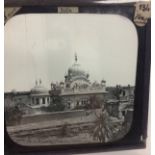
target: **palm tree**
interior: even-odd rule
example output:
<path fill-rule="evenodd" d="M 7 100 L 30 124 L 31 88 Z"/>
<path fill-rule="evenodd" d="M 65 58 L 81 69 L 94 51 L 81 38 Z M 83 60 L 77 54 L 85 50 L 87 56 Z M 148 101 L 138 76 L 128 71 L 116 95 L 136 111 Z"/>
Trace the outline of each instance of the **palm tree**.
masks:
<path fill-rule="evenodd" d="M 97 118 L 94 126 L 93 136 L 94 140 L 97 140 L 102 143 L 107 142 L 112 140 L 117 139 L 117 136 L 119 132 L 120 131 L 122 126 L 120 121 L 116 118 L 115 119 L 109 116 L 109 115 L 105 108 L 104 108 L 97 114 L 96 115 Z"/>

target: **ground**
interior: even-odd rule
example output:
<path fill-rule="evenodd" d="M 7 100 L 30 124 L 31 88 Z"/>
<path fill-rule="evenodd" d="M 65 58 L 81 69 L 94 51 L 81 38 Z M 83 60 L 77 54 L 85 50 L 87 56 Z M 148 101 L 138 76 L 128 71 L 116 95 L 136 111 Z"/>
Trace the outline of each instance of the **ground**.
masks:
<path fill-rule="evenodd" d="M 101 111 L 101 109 L 97 109 L 93 110 L 81 110 L 65 112 L 59 112 L 47 114 L 42 114 L 31 116 L 27 116 L 23 117 L 20 124 L 12 126 L 7 126 L 7 130 L 12 140 L 19 144 L 24 145 L 47 145 L 76 144 L 89 143 L 93 143 L 100 142 L 96 139 L 94 139 L 94 129 L 96 128 L 96 124 L 97 118 L 99 114 Z M 117 124 L 121 124 L 121 121 L 124 121 L 114 117 L 110 117 L 110 124 L 116 124 L 116 125 L 112 127 L 116 128 L 111 132 L 117 132 L 115 137 L 116 139 L 120 138 L 125 134 L 121 134 L 123 133 L 123 127 L 120 131 Z M 116 140 L 113 138 L 112 136 L 112 140 Z M 106 124 L 109 126 L 109 123 Z"/>

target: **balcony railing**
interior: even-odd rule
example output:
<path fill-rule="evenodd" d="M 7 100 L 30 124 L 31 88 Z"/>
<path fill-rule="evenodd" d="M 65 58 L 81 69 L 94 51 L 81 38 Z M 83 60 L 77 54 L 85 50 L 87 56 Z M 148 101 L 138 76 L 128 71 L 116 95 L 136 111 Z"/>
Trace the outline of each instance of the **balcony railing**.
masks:
<path fill-rule="evenodd" d="M 62 96 L 65 95 L 75 95 L 78 94 L 76 95 L 80 94 L 78 95 L 83 94 L 91 94 L 102 93 L 106 93 L 105 87 L 98 87 L 94 88 L 91 87 L 87 88 L 82 88 L 76 89 L 66 88 L 61 90 L 61 94 Z"/>

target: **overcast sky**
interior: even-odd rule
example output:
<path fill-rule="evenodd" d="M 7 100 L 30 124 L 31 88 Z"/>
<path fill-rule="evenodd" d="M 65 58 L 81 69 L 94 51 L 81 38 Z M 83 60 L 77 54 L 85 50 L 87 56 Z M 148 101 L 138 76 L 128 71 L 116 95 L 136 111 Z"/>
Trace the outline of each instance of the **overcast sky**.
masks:
<path fill-rule="evenodd" d="M 137 56 L 137 48 L 138 44 L 137 37 L 137 33 L 133 23 L 124 17 L 115 15 L 95 15 L 83 14 L 79 15 L 73 14 L 30 14 L 26 15 L 20 15 L 16 16 L 9 21 L 8 22 L 5 27 L 5 91 L 9 91 L 15 89 L 19 91 L 22 90 L 30 90 L 34 85 L 36 79 L 42 79 L 43 85 L 50 89 L 50 82 L 64 81 L 64 76 L 68 69 L 74 62 L 74 54 L 77 53 L 78 61 L 81 65 L 83 69 L 89 72 L 91 81 L 100 81 L 104 78 L 110 86 L 118 84 L 125 85 L 129 84 L 134 85 L 135 83 Z"/>

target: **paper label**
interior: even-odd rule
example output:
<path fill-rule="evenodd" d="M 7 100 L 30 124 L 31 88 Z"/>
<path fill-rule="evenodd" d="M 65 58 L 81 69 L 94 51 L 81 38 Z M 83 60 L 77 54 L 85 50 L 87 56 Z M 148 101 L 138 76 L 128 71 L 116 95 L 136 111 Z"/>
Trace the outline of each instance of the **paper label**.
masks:
<path fill-rule="evenodd" d="M 78 13 L 79 12 L 79 8 L 77 7 L 58 7 L 58 13 Z"/>
<path fill-rule="evenodd" d="M 145 25 L 150 17 L 151 17 L 151 2 L 150 1 L 148 2 L 140 2 L 136 3 L 135 8 L 135 10 L 134 21 L 137 26 L 145 26 Z"/>

